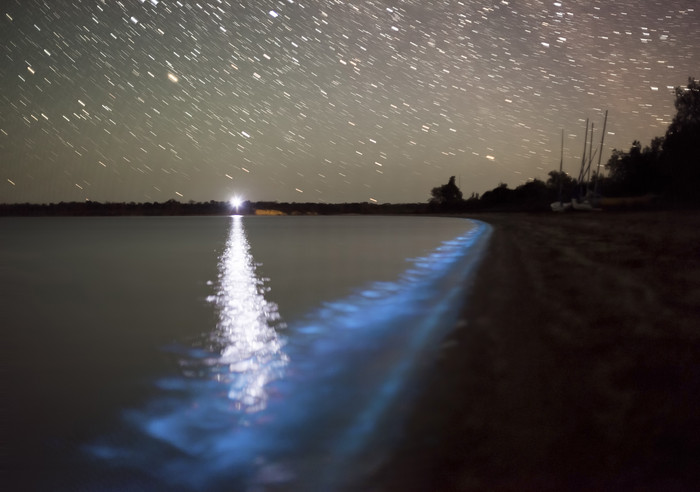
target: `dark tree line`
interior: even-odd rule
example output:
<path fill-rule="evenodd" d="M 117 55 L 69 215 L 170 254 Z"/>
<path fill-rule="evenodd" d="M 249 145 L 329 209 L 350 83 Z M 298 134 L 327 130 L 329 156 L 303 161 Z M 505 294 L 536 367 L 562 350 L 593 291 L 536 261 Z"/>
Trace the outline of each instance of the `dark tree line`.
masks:
<path fill-rule="evenodd" d="M 675 105 L 676 113 L 664 136 L 654 138 L 648 146 L 643 147 L 636 139 L 628 151 L 614 149 L 605 167 L 608 172 L 607 176 L 593 174 L 593 179 L 605 197 L 631 197 L 651 194 L 657 196 L 667 203 L 700 204 L 700 82 L 690 77 L 687 86 L 675 88 Z M 450 212 L 489 210 L 523 210 L 528 211 L 549 210 L 549 204 L 559 199 L 559 189 L 566 200 L 577 194 L 577 187 L 582 185 L 564 172 L 551 171 L 546 182 L 534 179 L 511 190 L 504 182 L 480 196 L 474 194 L 466 200 L 462 200 L 462 193 L 455 184 L 455 178 L 451 177 L 448 183 L 432 189 L 429 207 L 431 211 Z"/>
<path fill-rule="evenodd" d="M 455 183 L 455 176 L 451 176 L 447 184 L 433 188 L 431 192 L 432 197 L 429 202 L 434 206 L 441 207 L 452 207 L 461 202 L 463 198 L 463 194 Z"/>
<path fill-rule="evenodd" d="M 571 178 L 563 172 L 561 178 L 558 172 L 551 171 L 548 182 L 536 179 L 527 182 L 513 189 L 509 188 L 507 184 L 501 183 L 495 188 L 485 192 L 480 196 L 474 192 L 468 199 L 462 199 L 462 193 L 454 183 L 454 177 L 451 177 L 448 183 L 439 187 L 433 188 L 432 195 L 428 205 L 428 211 L 436 213 L 452 212 L 496 211 L 500 210 L 505 211 L 519 210 L 526 211 L 541 211 L 548 210 L 551 202 L 556 200 L 558 189 L 559 178 L 575 184 Z"/>
<path fill-rule="evenodd" d="M 0 204 L 0 216 L 7 216 L 11 215 L 20 216 L 168 216 L 191 215 L 225 215 L 231 213 L 231 205 L 227 202 L 210 201 L 206 202 L 194 202 L 182 203 L 175 200 L 169 200 L 165 202 L 144 202 L 140 203 L 132 202 L 125 203 L 115 202 L 98 202 L 94 201 L 76 202 L 65 202 L 46 204 L 33 204 L 29 203 L 13 204 Z"/>
<path fill-rule="evenodd" d="M 327 215 L 350 214 L 374 215 L 383 214 L 422 214 L 428 212 L 428 203 L 380 204 L 364 202 L 346 203 L 316 203 L 310 202 L 294 203 L 270 201 L 262 202 L 244 202 L 237 208 L 225 201 L 193 202 L 182 203 L 175 200 L 169 200 L 165 202 L 125 203 L 104 203 L 91 201 L 81 202 L 64 202 L 48 204 L 0 204 L 0 216 L 182 216 L 211 215 L 254 214 L 258 211 L 274 211 L 287 215 Z"/>
<path fill-rule="evenodd" d="M 606 166 L 609 176 L 602 180 L 603 191 L 612 196 L 631 196 L 651 193 L 660 195 L 670 201 L 693 203 L 700 203 L 700 82 L 690 77 L 687 86 L 675 88 L 675 105 L 676 113 L 664 136 L 654 138 L 647 147 L 635 140 L 628 151 L 614 150 Z"/>

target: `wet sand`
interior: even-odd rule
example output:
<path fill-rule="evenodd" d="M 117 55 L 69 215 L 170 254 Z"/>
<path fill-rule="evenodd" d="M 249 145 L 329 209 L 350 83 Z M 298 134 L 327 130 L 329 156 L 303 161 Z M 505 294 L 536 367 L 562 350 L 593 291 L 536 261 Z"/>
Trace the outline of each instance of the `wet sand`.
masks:
<path fill-rule="evenodd" d="M 475 215 L 494 226 L 490 247 L 479 270 L 459 324 L 443 345 L 439 359 L 425 365 L 425 388 L 411 410 L 399 450 L 373 479 L 369 491 L 694 490 L 700 482 L 700 212 L 637 212 L 631 213 Z"/>

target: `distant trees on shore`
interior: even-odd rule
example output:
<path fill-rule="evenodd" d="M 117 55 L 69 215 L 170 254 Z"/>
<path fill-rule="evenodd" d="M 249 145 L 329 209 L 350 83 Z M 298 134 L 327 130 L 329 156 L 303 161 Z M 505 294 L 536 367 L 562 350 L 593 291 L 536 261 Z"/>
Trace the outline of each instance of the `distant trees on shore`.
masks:
<path fill-rule="evenodd" d="M 165 202 L 121 203 L 87 201 L 83 202 L 65 202 L 46 204 L 0 204 L 0 216 L 6 215 L 35 216 L 164 216 L 187 215 L 225 215 L 231 213 L 231 205 L 227 202 L 221 202 L 215 201 L 182 203 L 172 199 Z"/>
<path fill-rule="evenodd" d="M 436 200 L 432 197 L 428 204 L 428 211 L 435 213 L 452 213 L 499 210 L 506 211 L 539 211 L 548 210 L 549 204 L 557 198 L 558 182 L 550 178 L 547 183 L 537 179 L 529 181 L 513 189 L 508 188 L 507 184 L 501 183 L 495 188 L 485 192 L 480 196 L 475 193 L 465 200 Z M 442 187 L 432 189 L 434 191 Z"/>
<path fill-rule="evenodd" d="M 236 208 L 227 201 L 191 202 L 183 203 L 173 200 L 161 203 L 104 203 L 88 201 L 84 202 L 66 202 L 47 204 L 0 204 L 0 216 L 198 216 L 245 214 L 254 214 L 258 211 L 265 211 L 268 216 L 272 210 L 282 215 L 327 215 L 350 214 L 375 215 L 384 214 L 423 214 L 429 212 L 427 203 L 392 204 L 379 204 L 364 202 L 330 204 L 326 203 L 244 202 Z"/>
<path fill-rule="evenodd" d="M 654 138 L 648 146 L 643 147 L 636 139 L 628 151 L 614 150 L 605 166 L 608 176 L 594 174 L 593 179 L 597 181 L 597 188 L 605 197 L 637 197 L 643 195 L 655 195 L 666 203 L 700 205 L 700 82 L 690 77 L 687 86 L 675 88 L 675 107 L 677 111 L 664 136 Z M 576 194 L 576 188 L 582 184 L 563 172 L 551 171 L 546 182 L 536 179 L 527 182 L 513 189 L 503 183 L 479 196 L 474 194 L 468 200 L 461 200 L 461 192 L 454 184 L 454 177 L 445 185 L 433 188 L 429 205 L 431 210 L 438 211 L 519 210 L 530 211 L 549 210 L 549 204 L 559 199 L 559 189 L 567 201 Z"/>
<path fill-rule="evenodd" d="M 455 183 L 455 176 L 451 176 L 447 184 L 433 188 L 431 192 L 432 197 L 430 200 L 431 204 L 439 206 L 452 206 L 462 201 L 463 195 L 461 191 Z"/>
<path fill-rule="evenodd" d="M 648 146 L 643 147 L 636 139 L 628 151 L 614 150 L 606 166 L 609 176 L 603 180 L 603 191 L 614 196 L 627 196 L 651 193 L 662 195 L 670 201 L 700 203 L 700 81 L 689 78 L 687 87 L 675 87 L 675 99 L 674 104 L 677 111 L 664 136 L 654 138 Z"/>

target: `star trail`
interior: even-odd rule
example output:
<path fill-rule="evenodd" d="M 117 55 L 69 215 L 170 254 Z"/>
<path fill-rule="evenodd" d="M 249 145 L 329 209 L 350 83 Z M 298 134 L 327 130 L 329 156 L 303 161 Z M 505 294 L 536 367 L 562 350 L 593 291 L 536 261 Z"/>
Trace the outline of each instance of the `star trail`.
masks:
<path fill-rule="evenodd" d="M 430 189 L 455 174 L 465 195 L 493 188 L 500 182 L 515 186 L 559 168 L 560 130 L 565 129 L 565 171 L 577 173 L 587 117 L 599 125 L 607 108 L 609 113 L 604 160 L 613 148 L 623 149 L 663 134 L 674 113 L 672 87 L 686 84 L 700 66 L 700 8 L 695 0 L 543 1 L 400 1 L 280 0 L 276 1 L 182 0 L 13 0 L 2 3 L 0 79 L 0 202 L 225 200 L 235 195 L 254 200 L 344 202 L 359 201 L 400 202 L 426 201 Z"/>

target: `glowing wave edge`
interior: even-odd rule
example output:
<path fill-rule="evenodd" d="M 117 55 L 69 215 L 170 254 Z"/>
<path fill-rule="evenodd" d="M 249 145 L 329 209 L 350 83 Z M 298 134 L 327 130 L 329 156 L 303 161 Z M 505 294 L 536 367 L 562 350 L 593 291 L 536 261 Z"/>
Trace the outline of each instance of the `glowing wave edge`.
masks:
<path fill-rule="evenodd" d="M 217 294 L 208 299 L 217 306 L 219 321 L 206 349 L 170 348 L 179 354 L 183 375 L 157 382 L 162 394 L 143 408 L 124 413 L 131 437 L 122 445 L 111 439 L 85 448 L 93 456 L 121 470 L 139 470 L 134 490 L 158 490 L 166 485 L 169 490 L 245 491 L 284 490 L 324 491 L 353 489 L 387 457 L 398 437 L 405 412 L 400 412 L 416 393 L 418 367 L 437 355 L 442 338 L 454 327 L 470 286 L 470 281 L 488 243 L 492 228 L 486 223 L 469 219 L 473 227 L 457 238 L 447 241 L 426 257 L 415 259 L 411 268 L 395 282 L 376 283 L 344 299 L 325 304 L 294 325 L 286 327 L 279 317 L 276 305 L 265 300 L 265 280 L 258 278 L 241 216 L 233 216 L 226 250 L 220 258 Z M 120 490 L 128 488 L 121 479 Z"/>

